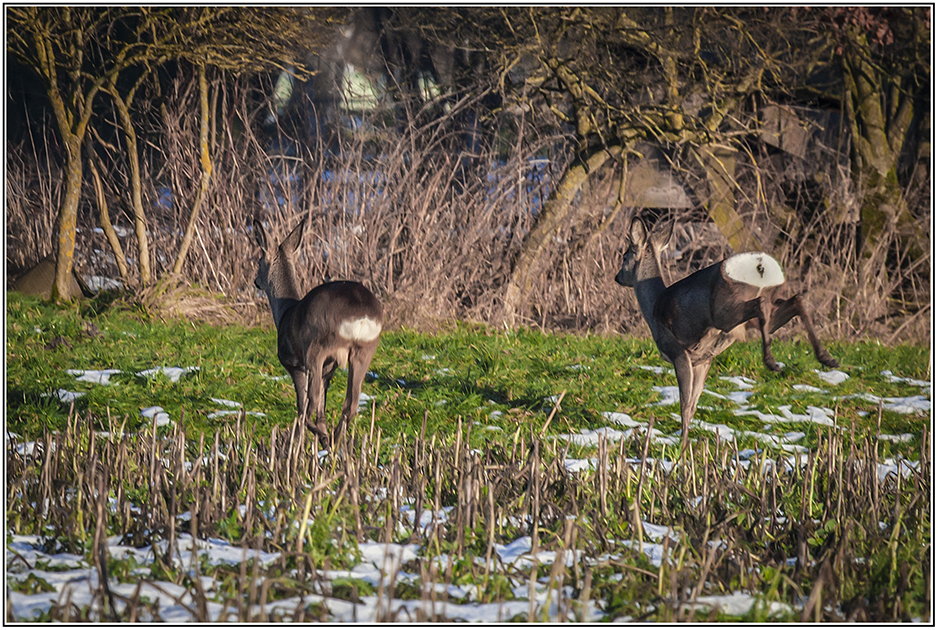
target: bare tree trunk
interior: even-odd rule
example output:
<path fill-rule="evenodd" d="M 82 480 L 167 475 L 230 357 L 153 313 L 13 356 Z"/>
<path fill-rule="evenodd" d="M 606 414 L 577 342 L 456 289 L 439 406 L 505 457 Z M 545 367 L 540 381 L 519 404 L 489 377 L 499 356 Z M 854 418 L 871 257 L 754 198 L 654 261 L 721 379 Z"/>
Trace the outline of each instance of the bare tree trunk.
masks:
<path fill-rule="evenodd" d="M 915 256 L 927 251 L 927 241 L 909 213 L 903 190 L 897 175 L 899 159 L 914 117 L 913 99 L 901 76 L 884 76 L 884 71 L 871 61 L 871 44 L 866 33 L 859 29 L 852 29 L 852 46 L 846 50 L 843 59 L 843 67 L 847 120 L 853 140 L 855 176 L 860 189 L 865 195 L 860 211 L 861 234 L 858 243 L 860 256 L 867 259 L 876 248 L 874 244 L 884 236 L 899 231 L 903 240 L 911 239 Z"/>
<path fill-rule="evenodd" d="M 198 68 L 201 116 L 200 125 L 200 162 L 202 170 L 199 187 L 190 215 L 188 224 L 173 267 L 173 274 L 180 274 L 198 221 L 199 213 L 210 183 L 212 171 L 212 165 L 209 138 L 210 114 L 208 87 L 205 65 Z"/>
<path fill-rule="evenodd" d="M 108 207 L 103 183 L 96 164 L 98 157 L 91 144 L 89 135 L 86 144 L 88 158 L 88 165 L 92 180 L 99 212 L 99 220 L 103 231 L 114 255 L 124 285 L 129 286 L 131 282 L 127 261 L 116 233 L 110 220 Z"/>
<path fill-rule="evenodd" d="M 50 298 L 58 303 L 72 298 L 70 288 L 76 243 L 77 211 L 79 203 L 82 182 L 81 139 L 76 134 L 63 134 L 67 151 L 65 167 L 66 181 L 62 204 L 59 208 L 55 248 L 56 252 L 56 266 L 55 279 Z"/>
<path fill-rule="evenodd" d="M 761 249 L 762 245 L 752 232 L 752 224 L 743 220 L 736 211 L 736 193 L 738 186 L 735 175 L 736 167 L 736 152 L 713 146 L 704 146 L 695 151 L 706 173 L 707 192 L 706 203 L 709 215 L 736 253 Z"/>
<path fill-rule="evenodd" d="M 538 216 L 535 225 L 528 235 L 516 260 L 506 285 L 502 319 L 507 326 L 514 325 L 534 282 L 533 272 L 551 238 L 557 233 L 570 212 L 572 202 L 577 193 L 588 179 L 590 174 L 602 168 L 607 162 L 616 158 L 621 154 L 621 147 L 615 146 L 608 149 L 604 148 L 594 153 L 584 162 L 577 163 L 568 168 Z"/>
<path fill-rule="evenodd" d="M 33 42 L 38 62 L 38 69 L 46 84 L 46 89 L 65 149 L 65 189 L 58 213 L 57 232 L 55 236 L 56 266 L 55 280 L 50 298 L 55 301 L 69 300 L 76 239 L 77 215 L 83 174 L 81 149 L 92 111 L 91 103 L 105 79 L 99 79 L 93 83 L 86 94 L 82 91 L 80 82 L 73 80 L 67 105 L 60 88 L 53 45 L 48 32 L 39 30 L 34 33 Z M 35 14 L 32 19 L 39 20 Z"/>
<path fill-rule="evenodd" d="M 121 98 L 117 90 L 116 77 L 112 81 L 109 91 L 116 106 L 127 145 L 127 157 L 129 169 L 128 175 L 130 187 L 131 201 L 134 217 L 135 234 L 137 238 L 140 275 L 140 284 L 145 287 L 151 284 L 152 278 L 146 216 L 142 201 L 142 190 L 136 132 L 133 125 L 129 110 L 133 95 L 133 90 L 126 99 Z"/>

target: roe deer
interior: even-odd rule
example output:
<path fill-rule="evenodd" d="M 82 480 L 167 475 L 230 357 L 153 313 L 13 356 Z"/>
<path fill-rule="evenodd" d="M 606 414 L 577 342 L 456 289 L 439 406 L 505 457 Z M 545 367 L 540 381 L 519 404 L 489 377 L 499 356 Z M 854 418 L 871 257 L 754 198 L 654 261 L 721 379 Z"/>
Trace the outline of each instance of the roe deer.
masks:
<path fill-rule="evenodd" d="M 297 287 L 293 256 L 301 240 L 306 222 L 305 217 L 275 250 L 269 250 L 265 230 L 256 218 L 253 223 L 255 238 L 262 251 L 254 284 L 267 295 L 278 334 L 278 358 L 292 378 L 296 394 L 298 414 L 326 447 L 340 438 L 345 426 L 357 412 L 362 382 L 377 346 L 382 326 L 383 309 L 376 297 L 361 283 L 349 281 L 327 282 L 315 288 L 301 298 Z M 332 436 L 328 434 L 325 419 L 325 401 L 329 383 L 337 367 L 348 368 L 348 386 L 340 419 Z"/>
<path fill-rule="evenodd" d="M 801 317 L 818 362 L 832 369 L 840 365 L 819 342 L 799 293 L 786 299 L 781 295 L 786 286 L 781 266 L 770 255 L 760 252 L 741 253 L 727 258 L 666 287 L 662 279 L 660 256 L 673 231 L 673 221 L 660 225 L 649 235 L 642 220 L 635 218 L 631 223 L 630 236 L 620 269 L 614 279 L 619 285 L 633 287 L 643 315 L 660 352 L 674 366 L 679 388 L 682 429 L 682 453 L 686 447 L 690 421 L 694 415 L 711 362 L 737 339 L 736 329 L 752 319 L 757 319 L 762 337 L 763 361 L 770 371 L 780 371 L 781 367 L 772 356 L 770 335 L 796 315 Z"/>

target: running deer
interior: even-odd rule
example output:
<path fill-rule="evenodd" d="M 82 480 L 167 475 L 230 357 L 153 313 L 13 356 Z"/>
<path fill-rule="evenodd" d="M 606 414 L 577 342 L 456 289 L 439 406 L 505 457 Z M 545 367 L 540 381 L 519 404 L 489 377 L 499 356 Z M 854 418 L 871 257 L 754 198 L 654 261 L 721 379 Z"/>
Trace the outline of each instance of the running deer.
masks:
<path fill-rule="evenodd" d="M 672 236 L 673 221 L 660 225 L 649 234 L 640 218 L 634 218 L 630 228 L 630 239 L 615 281 L 622 286 L 633 287 L 643 315 L 660 352 L 674 366 L 679 388 L 682 429 L 682 453 L 686 446 L 690 421 L 694 415 L 711 362 L 737 339 L 746 321 L 757 319 L 762 337 L 763 361 L 768 369 L 777 372 L 782 368 L 772 356 L 770 335 L 796 315 L 801 317 L 818 362 L 832 369 L 840 365 L 819 342 L 800 294 L 784 299 L 783 294 L 786 288 L 784 274 L 778 262 L 766 253 L 756 252 L 738 254 L 698 271 L 666 288 L 662 279 L 660 254 Z"/>
<path fill-rule="evenodd" d="M 326 282 L 302 297 L 297 287 L 293 256 L 301 240 L 306 222 L 306 217 L 275 250 L 269 249 L 266 232 L 257 219 L 252 223 L 256 241 L 262 250 L 255 285 L 267 295 L 278 334 L 278 358 L 292 378 L 296 394 L 298 415 L 319 438 L 324 447 L 337 441 L 357 411 L 363 379 L 377 347 L 382 326 L 383 309 L 376 297 L 361 283 L 349 281 Z M 339 423 L 330 437 L 325 421 L 325 401 L 330 381 L 337 367 L 348 368 L 347 391 Z"/>

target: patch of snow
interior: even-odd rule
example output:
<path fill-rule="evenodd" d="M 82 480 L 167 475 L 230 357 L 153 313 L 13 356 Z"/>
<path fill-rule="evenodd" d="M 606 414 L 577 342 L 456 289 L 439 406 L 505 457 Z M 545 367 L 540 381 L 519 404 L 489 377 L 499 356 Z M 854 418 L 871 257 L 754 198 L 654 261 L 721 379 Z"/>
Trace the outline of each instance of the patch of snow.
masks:
<path fill-rule="evenodd" d="M 200 370 L 200 367 L 187 367 L 183 368 L 177 367 L 157 367 L 135 373 L 139 376 L 146 378 L 152 378 L 161 373 L 168 377 L 171 382 L 176 383 L 180 377 L 192 372 Z"/>
<path fill-rule="evenodd" d="M 729 382 L 734 385 L 740 390 L 745 390 L 752 389 L 757 382 L 752 379 L 741 376 L 734 376 L 730 377 L 722 376 L 718 379 Z"/>
<path fill-rule="evenodd" d="M 920 463 L 916 461 L 911 461 L 902 459 L 898 462 L 893 458 L 886 458 L 883 463 L 877 463 L 878 471 L 878 478 L 882 483 L 888 475 L 901 475 L 904 479 L 912 474 L 912 473 L 920 468 Z"/>
<path fill-rule="evenodd" d="M 642 525 L 645 535 L 653 541 L 658 541 L 666 537 L 667 537 L 676 542 L 679 541 L 679 537 L 670 526 L 663 526 L 642 521 Z"/>
<path fill-rule="evenodd" d="M 706 393 L 719 399 L 726 400 L 740 404 L 745 404 L 753 394 L 753 391 L 738 390 L 725 395 L 715 392 L 705 388 L 702 393 Z"/>
<path fill-rule="evenodd" d="M 97 275 L 94 275 L 86 277 L 86 282 L 90 290 L 94 292 L 111 289 L 122 289 L 124 285 L 120 280 Z"/>
<path fill-rule="evenodd" d="M 884 398 L 884 410 L 891 411 L 902 414 L 910 414 L 929 413 L 932 408 L 932 402 L 927 398 L 920 395 L 915 396 L 899 398 Z"/>
<path fill-rule="evenodd" d="M 612 442 L 624 439 L 628 439 L 631 435 L 631 430 L 623 432 L 607 427 L 603 427 L 596 430 L 582 429 L 580 434 L 559 434 L 555 436 L 558 439 L 570 442 L 579 446 L 598 446 L 601 438 L 605 438 L 607 442 Z M 657 430 L 653 429 L 653 432 Z"/>
<path fill-rule="evenodd" d="M 69 404 L 73 402 L 78 398 L 85 394 L 82 392 L 73 392 L 63 389 L 57 389 L 56 391 L 49 393 L 43 393 L 40 395 L 44 397 L 55 396 L 62 402 L 66 404 Z"/>
<path fill-rule="evenodd" d="M 862 393 L 843 397 L 843 399 L 857 398 L 878 405 L 882 403 L 884 410 L 902 414 L 907 414 L 930 413 L 932 407 L 931 400 L 927 397 L 923 395 L 919 395 L 907 397 L 880 397 L 867 393 Z"/>
<path fill-rule="evenodd" d="M 931 388 L 931 384 L 930 382 L 913 379 L 894 375 L 891 370 L 885 370 L 880 373 L 889 383 L 903 383 L 924 388 Z"/>
<path fill-rule="evenodd" d="M 89 370 L 69 369 L 65 371 L 71 375 L 76 376 L 76 380 L 97 384 L 106 385 L 110 385 L 110 377 L 115 374 L 121 374 L 120 370 L 113 369 L 97 370 Z"/>
<path fill-rule="evenodd" d="M 658 402 L 653 404 L 657 406 L 665 406 L 675 404 L 679 404 L 680 400 L 679 390 L 678 386 L 653 386 L 652 389 L 660 393 L 663 398 Z"/>
<path fill-rule="evenodd" d="M 879 440 L 888 441 L 893 443 L 908 442 L 914 439 L 914 435 L 910 433 L 904 433 L 900 435 L 881 434 L 877 436 Z"/>
<path fill-rule="evenodd" d="M 362 407 L 367 407 L 374 398 L 374 397 L 360 391 L 358 405 L 360 411 Z"/>
<path fill-rule="evenodd" d="M 797 391 L 809 393 L 826 393 L 827 390 L 822 389 L 817 387 L 805 384 L 796 384 L 791 387 Z"/>
<path fill-rule="evenodd" d="M 838 370 L 833 370 L 825 372 L 815 369 L 815 372 L 821 380 L 833 386 L 839 385 L 849 379 L 849 375 L 842 371 Z"/>
<path fill-rule="evenodd" d="M 210 400 L 220 405 L 235 408 L 239 408 L 243 405 L 241 403 L 233 401 L 211 397 Z"/>
<path fill-rule="evenodd" d="M 740 416 L 751 415 L 766 423 L 771 424 L 782 422 L 808 422 L 822 425 L 823 426 L 834 426 L 833 417 L 833 411 L 827 408 L 820 408 L 812 406 L 808 406 L 806 410 L 806 414 L 796 414 L 791 411 L 791 405 L 783 405 L 778 408 L 782 415 L 768 414 L 749 408 L 742 408 L 733 411 L 734 415 Z"/>
<path fill-rule="evenodd" d="M 207 414 L 206 419 L 213 419 L 242 413 L 240 410 L 221 410 Z M 244 411 L 245 416 L 266 417 L 265 412 L 251 411 Z"/>
<path fill-rule="evenodd" d="M 172 421 L 169 415 L 159 406 L 152 406 L 141 410 L 141 415 L 146 418 L 150 419 L 157 426 L 164 426 L 170 424 Z"/>
<path fill-rule="evenodd" d="M 640 542 L 636 546 L 636 542 L 632 540 L 624 541 L 624 545 L 630 548 L 636 549 L 645 555 L 649 562 L 656 567 L 660 567 L 665 555 L 664 545 L 657 543 Z"/>
<path fill-rule="evenodd" d="M 640 428 L 646 426 L 635 421 L 627 414 L 619 412 L 603 412 L 601 415 L 610 421 L 618 425 L 634 428 Z"/>
<path fill-rule="evenodd" d="M 567 471 L 572 473 L 591 470 L 595 470 L 598 464 L 598 458 L 565 458 L 564 465 Z"/>

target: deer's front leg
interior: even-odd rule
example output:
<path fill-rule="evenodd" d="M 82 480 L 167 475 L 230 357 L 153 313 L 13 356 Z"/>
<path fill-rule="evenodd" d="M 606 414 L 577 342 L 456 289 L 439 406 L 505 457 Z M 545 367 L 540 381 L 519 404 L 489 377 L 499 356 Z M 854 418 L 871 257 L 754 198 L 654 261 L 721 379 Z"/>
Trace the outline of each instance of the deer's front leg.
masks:
<path fill-rule="evenodd" d="M 770 301 L 763 296 L 759 296 L 758 300 L 759 304 L 759 313 L 758 318 L 762 339 L 763 361 L 767 368 L 774 372 L 781 372 L 781 367 L 775 359 L 771 352 L 771 326 L 774 306 Z"/>
<path fill-rule="evenodd" d="M 307 422 L 309 418 L 307 391 L 308 374 L 306 370 L 299 368 L 293 368 L 288 370 L 294 385 L 296 398 L 297 410 L 297 416 Z"/>
<path fill-rule="evenodd" d="M 693 418 L 696 408 L 697 400 L 695 396 L 695 373 L 689 357 L 685 352 L 681 352 L 672 362 L 674 366 L 678 383 L 682 424 L 682 443 L 686 443 L 691 419 Z"/>
<path fill-rule="evenodd" d="M 800 294 L 797 294 L 786 300 L 776 300 L 769 325 L 770 332 L 774 332 L 780 327 L 789 321 L 796 315 L 800 317 L 805 327 L 816 358 L 822 365 L 832 368 L 839 367 L 839 362 L 829 354 L 827 350 L 822 346 L 816 335 L 811 318 L 805 308 Z"/>
<path fill-rule="evenodd" d="M 711 363 L 710 361 L 706 361 L 693 366 L 693 389 L 692 393 L 693 409 L 693 414 L 695 414 L 698 402 L 703 390 Z"/>

